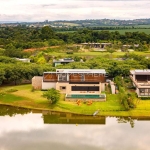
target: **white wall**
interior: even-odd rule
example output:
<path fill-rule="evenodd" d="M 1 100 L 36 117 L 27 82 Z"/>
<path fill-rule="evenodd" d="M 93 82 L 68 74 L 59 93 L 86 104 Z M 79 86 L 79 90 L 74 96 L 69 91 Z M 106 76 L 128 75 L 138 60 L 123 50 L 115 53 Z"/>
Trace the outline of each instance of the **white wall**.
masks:
<path fill-rule="evenodd" d="M 139 94 L 139 90 L 140 89 L 136 88 L 136 92 L 139 98 L 140 94 L 139 96 L 140 92 Z"/>
<path fill-rule="evenodd" d="M 43 82 L 42 80 L 42 90 L 50 89 L 51 88 L 55 88 L 56 90 L 56 82 Z"/>
<path fill-rule="evenodd" d="M 101 83 L 101 91 L 105 91 L 105 83 Z"/>

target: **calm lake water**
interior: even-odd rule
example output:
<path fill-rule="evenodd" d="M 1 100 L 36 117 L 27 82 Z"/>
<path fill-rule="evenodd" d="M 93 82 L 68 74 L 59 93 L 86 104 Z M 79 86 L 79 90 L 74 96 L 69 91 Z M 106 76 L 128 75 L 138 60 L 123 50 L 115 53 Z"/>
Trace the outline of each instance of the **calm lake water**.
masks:
<path fill-rule="evenodd" d="M 49 112 L 45 111 L 41 112 L 17 108 L 2 106 L 0 106 L 0 150 L 149 150 L 150 144 L 150 117 L 144 118 L 132 118 L 128 117 L 124 118 L 122 117 L 118 118 L 114 117 L 90 116 L 83 116 L 68 114 Z"/>

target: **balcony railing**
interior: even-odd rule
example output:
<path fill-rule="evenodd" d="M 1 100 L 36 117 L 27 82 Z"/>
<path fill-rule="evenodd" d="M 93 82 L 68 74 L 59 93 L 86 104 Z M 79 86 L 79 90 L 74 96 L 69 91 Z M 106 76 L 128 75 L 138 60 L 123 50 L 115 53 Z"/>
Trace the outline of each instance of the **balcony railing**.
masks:
<path fill-rule="evenodd" d="M 68 80 L 64 80 L 52 79 L 43 79 L 44 82 L 101 82 L 106 80 L 102 80 L 98 79 L 100 80 L 96 79 L 82 79 L 84 80 L 80 79 L 71 79 L 67 81 Z"/>

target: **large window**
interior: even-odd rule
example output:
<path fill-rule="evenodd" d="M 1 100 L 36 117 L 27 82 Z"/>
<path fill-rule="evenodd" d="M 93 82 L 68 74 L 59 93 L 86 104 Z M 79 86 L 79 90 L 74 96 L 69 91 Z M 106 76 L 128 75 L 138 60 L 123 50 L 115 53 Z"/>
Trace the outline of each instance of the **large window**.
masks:
<path fill-rule="evenodd" d="M 144 82 L 150 81 L 150 75 L 136 75 L 136 80 L 139 81 L 146 81 Z"/>
<path fill-rule="evenodd" d="M 67 81 L 67 74 L 59 74 L 59 81 L 63 81 L 61 82 L 66 81 Z"/>
<path fill-rule="evenodd" d="M 141 88 L 140 90 L 139 88 L 140 96 L 150 96 L 150 88 L 144 89 L 145 88 Z"/>
<path fill-rule="evenodd" d="M 99 86 L 72 86 L 72 91 L 99 91 Z"/>

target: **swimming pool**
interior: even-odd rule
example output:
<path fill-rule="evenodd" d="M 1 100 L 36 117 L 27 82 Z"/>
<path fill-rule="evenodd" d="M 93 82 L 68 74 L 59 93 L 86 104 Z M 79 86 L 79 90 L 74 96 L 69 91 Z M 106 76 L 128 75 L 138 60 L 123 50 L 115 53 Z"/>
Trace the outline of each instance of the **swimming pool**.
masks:
<path fill-rule="evenodd" d="M 106 95 L 104 94 L 66 94 L 66 98 L 75 99 L 79 99 L 77 98 L 82 99 L 105 99 L 106 97 Z"/>

